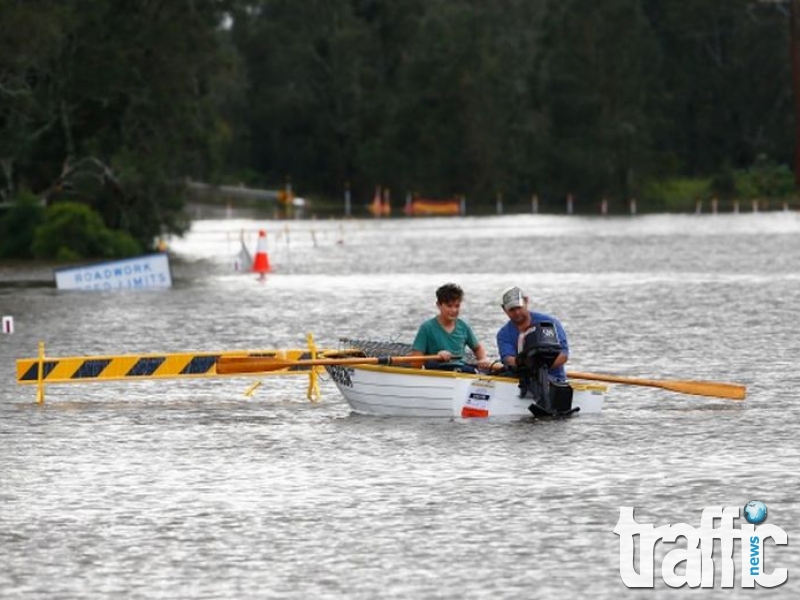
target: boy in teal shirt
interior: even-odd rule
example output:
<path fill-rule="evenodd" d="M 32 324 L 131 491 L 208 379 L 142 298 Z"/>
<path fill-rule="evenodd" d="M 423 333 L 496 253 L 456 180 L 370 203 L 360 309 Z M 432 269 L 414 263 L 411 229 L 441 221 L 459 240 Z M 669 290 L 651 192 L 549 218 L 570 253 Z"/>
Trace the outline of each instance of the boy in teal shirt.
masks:
<path fill-rule="evenodd" d="M 411 355 L 428 355 L 437 354 L 442 362 L 425 365 L 429 368 L 466 369 L 470 368 L 459 358 L 463 356 L 465 347 L 469 347 L 473 352 L 477 360 L 476 366 L 483 369 L 491 368 L 491 362 L 487 357 L 486 349 L 478 340 L 470 326 L 458 317 L 464 294 L 459 285 L 448 283 L 437 289 L 436 294 L 439 315 L 422 323 L 412 345 Z M 452 359 L 458 357 L 457 361 Z"/>

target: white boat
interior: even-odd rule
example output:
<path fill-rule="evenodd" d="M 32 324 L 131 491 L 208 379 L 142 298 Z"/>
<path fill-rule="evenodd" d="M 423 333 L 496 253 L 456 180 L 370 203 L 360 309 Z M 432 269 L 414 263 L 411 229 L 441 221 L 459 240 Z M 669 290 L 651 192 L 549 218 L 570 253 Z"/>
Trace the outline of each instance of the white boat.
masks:
<path fill-rule="evenodd" d="M 327 365 L 326 370 L 354 412 L 367 415 L 390 416 L 455 418 L 466 417 L 531 417 L 532 397 L 520 397 L 519 381 L 515 378 L 403 367 L 367 365 Z M 573 389 L 572 406 L 576 415 L 601 412 L 607 389 L 606 385 L 569 382 Z"/>

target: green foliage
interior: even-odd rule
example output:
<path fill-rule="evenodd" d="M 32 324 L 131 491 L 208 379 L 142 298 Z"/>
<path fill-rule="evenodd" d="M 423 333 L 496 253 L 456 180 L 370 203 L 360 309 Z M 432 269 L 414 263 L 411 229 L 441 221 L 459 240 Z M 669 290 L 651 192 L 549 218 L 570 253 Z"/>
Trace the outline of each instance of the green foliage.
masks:
<path fill-rule="evenodd" d="M 735 189 L 741 199 L 770 198 L 783 199 L 792 195 L 794 191 L 794 178 L 792 172 L 784 165 L 779 165 L 769 160 L 765 156 L 760 156 L 756 163 L 750 168 L 735 172 Z"/>
<path fill-rule="evenodd" d="M 745 169 L 733 170 L 728 164 L 713 178 L 712 187 L 714 193 L 723 198 L 747 200 L 761 198 L 785 199 L 793 195 L 795 190 L 794 176 L 787 166 L 781 164 L 777 164 L 764 155 L 760 155 L 752 166 Z"/>
<path fill-rule="evenodd" d="M 565 0 L 552 3 L 544 29 L 546 40 L 541 56 L 542 102 L 547 111 L 549 128 L 542 154 L 550 180 L 562 191 L 579 191 L 591 196 L 615 195 L 626 199 L 634 194 L 638 181 L 651 170 L 651 105 L 658 93 L 656 73 L 662 58 L 639 0 L 612 0 L 588 5 L 577 0 Z"/>
<path fill-rule="evenodd" d="M 563 198 L 568 192 L 591 203 L 604 196 L 614 202 L 636 196 L 641 210 L 687 210 L 700 195 L 785 195 L 794 148 L 792 99 L 787 18 L 777 5 L 749 0 L 668 2 L 662 0 L 546 1 L 414 0 L 193 0 L 122 2 L 91 0 L 28 2 L 0 1 L 0 199 L 7 200 L 25 188 L 50 202 L 76 201 L 95 209 L 108 229 L 127 231 L 145 249 L 162 234 L 186 229 L 184 178 L 277 187 L 290 178 L 299 195 L 338 198 L 348 183 L 356 206 L 366 204 L 377 184 L 390 188 L 395 202 L 411 190 L 430 196 L 465 194 L 476 212 L 489 212 L 499 190 L 510 207 L 537 194 L 542 198 Z M 715 176 L 710 190 L 687 183 Z M 761 153 L 775 158 L 771 167 L 756 166 Z"/>
<path fill-rule="evenodd" d="M 729 164 L 736 169 L 748 168 L 762 151 L 786 164 L 792 158 L 792 115 L 786 18 L 775 6 L 742 0 L 675 2 L 656 0 L 611 0 L 599 3 L 562 0 L 535 3 L 516 0 L 496 4 L 467 0 L 370 2 L 261 0 L 247 3 L 235 16 L 231 37 L 251 82 L 234 122 L 232 143 L 248 149 L 249 165 L 279 182 L 289 175 L 297 186 L 337 198 L 348 181 L 356 198 L 369 198 L 376 183 L 391 187 L 395 199 L 411 189 L 430 194 L 465 193 L 475 204 L 490 206 L 498 189 L 511 201 L 538 193 L 543 197 L 561 197 L 570 192 L 584 198 L 645 198 L 644 187 L 649 179 L 705 178 Z"/>
<path fill-rule="evenodd" d="M 157 235 L 184 230 L 182 179 L 188 176 L 199 179 L 220 163 L 218 146 L 227 141 L 217 105 L 232 62 L 220 43 L 219 26 L 230 1 L 110 2 L 103 0 L 66 0 L 62 2 L 8 2 L 0 2 L 0 164 L 0 194 L 12 195 L 17 187 L 26 186 L 49 201 L 81 201 L 99 211 L 107 228 L 127 230 L 144 248 L 150 246 Z"/>
<path fill-rule="evenodd" d="M 729 167 L 723 169 L 712 178 L 670 178 L 650 181 L 643 188 L 641 198 L 649 210 L 670 211 L 694 211 L 697 200 L 708 200 L 714 197 L 735 200 L 748 200 L 760 198 L 786 199 L 794 194 L 794 178 L 787 166 L 775 164 L 762 155 L 753 166 L 747 169 L 734 170 Z"/>
<path fill-rule="evenodd" d="M 69 202 L 63 202 L 48 207 L 42 224 L 36 228 L 32 249 L 35 257 L 68 261 L 91 258 L 124 258 L 141 254 L 141 249 L 137 242 L 126 232 L 110 230 L 106 228 L 99 214 L 86 205 Z"/>
<path fill-rule="evenodd" d="M 777 158 L 779 162 L 791 162 L 793 150 L 794 111 L 788 34 L 790 25 L 785 5 L 747 0 L 673 2 L 646 0 L 643 4 L 664 58 L 657 71 L 662 86 L 658 101 L 653 107 L 650 119 L 654 126 L 659 148 L 681 158 L 680 170 L 670 175 L 703 176 L 719 172 L 726 163 L 733 169 L 747 168 L 761 152 Z"/>
<path fill-rule="evenodd" d="M 651 211 L 681 212 L 694 211 L 697 200 L 704 200 L 711 197 L 711 180 L 698 178 L 672 178 L 660 180 L 653 180 L 648 182 L 643 186 L 641 195 L 642 205 Z"/>
<path fill-rule="evenodd" d="M 0 211 L 0 257 L 5 258 L 26 259 L 33 258 L 32 247 L 35 229 L 44 221 L 44 209 L 39 199 L 27 190 L 22 190 L 15 203 L 4 211 Z"/>
<path fill-rule="evenodd" d="M 711 189 L 715 195 L 725 199 L 738 198 L 737 193 L 736 174 L 727 161 L 718 173 L 712 178 L 711 185 Z"/>

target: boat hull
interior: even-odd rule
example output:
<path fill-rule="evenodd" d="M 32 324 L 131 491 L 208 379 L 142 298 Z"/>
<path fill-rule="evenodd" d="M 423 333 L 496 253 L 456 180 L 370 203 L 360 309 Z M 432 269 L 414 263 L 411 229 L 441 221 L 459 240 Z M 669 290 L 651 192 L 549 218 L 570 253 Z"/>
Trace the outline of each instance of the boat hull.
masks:
<path fill-rule="evenodd" d="M 530 417 L 531 398 L 519 398 L 518 381 L 513 378 L 419 369 L 368 365 L 348 366 L 335 365 L 326 367 L 330 376 L 354 412 L 369 415 L 441 418 L 500 417 Z M 577 414 L 597 413 L 601 411 L 607 387 L 601 384 L 573 384 L 573 408 L 578 408 Z"/>

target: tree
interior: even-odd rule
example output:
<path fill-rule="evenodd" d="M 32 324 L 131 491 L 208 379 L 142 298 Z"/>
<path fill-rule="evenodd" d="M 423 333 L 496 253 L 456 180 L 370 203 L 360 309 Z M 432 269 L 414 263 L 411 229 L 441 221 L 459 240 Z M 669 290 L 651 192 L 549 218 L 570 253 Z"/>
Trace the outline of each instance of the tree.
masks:
<path fill-rule="evenodd" d="M 44 209 L 36 197 L 28 191 L 22 190 L 16 203 L 6 211 L 0 211 L 0 258 L 28 259 L 33 257 L 32 247 L 36 228 L 41 224 L 44 218 Z"/>
<path fill-rule="evenodd" d="M 788 54 L 788 21 L 775 7 L 748 0 L 675 2 L 648 0 L 644 3 L 655 34 L 667 59 L 660 67 L 662 95 L 656 120 L 655 150 L 683 174 L 693 176 L 714 174 L 727 164 L 736 169 L 750 166 L 761 153 L 789 163 L 791 158 L 793 114 Z"/>
<path fill-rule="evenodd" d="M 225 67 L 217 37 L 227 3 L 215 0 L 148 1 L 110 3 L 100 0 L 72 0 L 65 2 L 3 2 L 3 33 L 12 33 L 15 44 L 3 44 L 0 59 L 4 95 L 0 131 L 8 133 L 1 157 L 7 193 L 24 184 L 50 203 L 76 199 L 98 210 L 107 226 L 129 232 L 146 247 L 164 230 L 178 233 L 184 228 L 182 179 L 208 170 L 218 124 L 212 93 L 212 80 Z"/>
<path fill-rule="evenodd" d="M 574 191 L 595 198 L 609 194 L 626 200 L 635 193 L 638 179 L 650 171 L 651 124 L 655 85 L 654 73 L 661 67 L 660 54 L 638 0 L 615 0 L 591 5 L 573 0 L 550 3 L 545 28 L 546 41 L 541 62 L 541 86 L 542 102 L 546 108 L 549 134 L 545 140 L 548 151 L 545 155 L 552 188 L 563 193 Z"/>
<path fill-rule="evenodd" d="M 249 77 L 247 114 L 239 129 L 250 148 L 250 160 L 253 167 L 264 174 L 265 180 L 282 183 L 288 175 L 315 189 L 340 189 L 353 170 L 353 161 L 361 136 L 363 107 L 369 100 L 365 82 L 370 76 L 370 68 L 364 59 L 369 55 L 372 42 L 362 20 L 357 17 L 349 0 L 294 2 L 282 0 L 268 0 L 254 3 L 235 15 L 232 33 L 233 39 L 244 60 Z"/>

